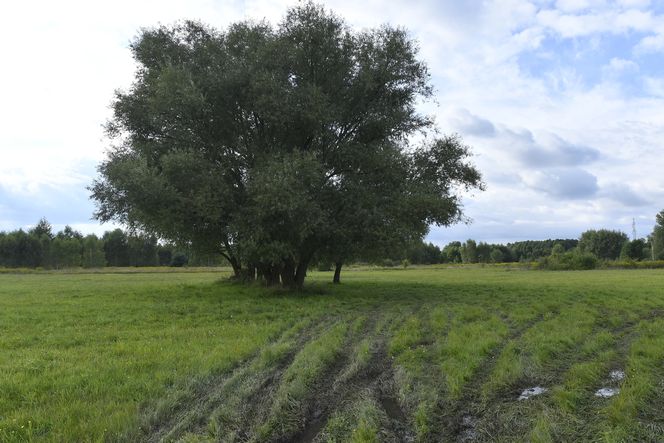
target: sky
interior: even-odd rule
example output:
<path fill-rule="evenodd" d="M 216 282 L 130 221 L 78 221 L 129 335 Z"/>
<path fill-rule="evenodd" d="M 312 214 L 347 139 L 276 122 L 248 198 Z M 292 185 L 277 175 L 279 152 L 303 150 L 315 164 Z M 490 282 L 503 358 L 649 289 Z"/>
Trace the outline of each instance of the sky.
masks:
<path fill-rule="evenodd" d="M 334 0 L 323 3 L 358 30 L 389 24 L 406 28 L 419 43 L 420 57 L 428 63 L 436 99 L 420 105 L 420 112 L 434 116 L 440 133 L 458 133 L 473 150 L 473 161 L 483 174 L 487 190 L 465 194 L 462 202 L 470 223 L 432 228 L 427 240 L 440 245 L 469 238 L 490 242 L 509 242 L 529 239 L 576 238 L 587 229 L 613 228 L 632 235 L 632 220 L 640 238 L 652 231 L 655 216 L 664 206 L 664 0 L 422 0 L 418 1 Z M 76 1 L 24 0 L 5 4 L 0 19 L 0 52 L 3 62 L 0 71 L 0 231 L 29 227 L 45 216 L 57 230 L 68 224 L 85 233 L 101 233 L 115 226 L 92 221 L 93 206 L 87 190 L 109 145 L 101 127 L 109 117 L 113 91 L 130 87 L 135 68 L 128 46 L 142 28 L 194 18 L 221 29 L 238 20 L 267 20 L 276 24 L 297 0 L 152 0 Z"/>

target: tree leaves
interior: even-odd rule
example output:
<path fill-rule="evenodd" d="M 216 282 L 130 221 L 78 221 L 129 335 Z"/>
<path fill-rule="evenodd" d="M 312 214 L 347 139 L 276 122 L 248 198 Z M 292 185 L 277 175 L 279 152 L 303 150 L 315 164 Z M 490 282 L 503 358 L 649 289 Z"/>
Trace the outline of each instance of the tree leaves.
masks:
<path fill-rule="evenodd" d="M 106 221 L 114 219 L 167 239 L 187 242 L 197 248 L 215 249 L 227 256 L 237 272 L 255 268 L 288 282 L 294 279 L 283 272 L 304 272 L 315 253 L 333 255 L 336 262 L 424 236 L 430 223 L 446 225 L 461 219 L 461 207 L 456 188 L 482 188 L 479 172 L 467 161 L 470 151 L 457 136 L 435 140 L 414 151 L 408 146 L 411 134 L 433 130 L 433 120 L 415 111 L 415 103 L 432 95 L 426 64 L 417 58 L 417 44 L 408 38 L 406 30 L 386 26 L 362 32 L 352 31 L 341 18 L 310 2 L 290 9 L 278 28 L 265 23 L 241 22 L 222 32 L 196 22 L 143 30 L 130 47 L 139 66 L 131 89 L 117 93 L 107 133 L 115 145 L 99 168 L 100 178 L 90 187 L 97 204 L 96 218 Z"/>

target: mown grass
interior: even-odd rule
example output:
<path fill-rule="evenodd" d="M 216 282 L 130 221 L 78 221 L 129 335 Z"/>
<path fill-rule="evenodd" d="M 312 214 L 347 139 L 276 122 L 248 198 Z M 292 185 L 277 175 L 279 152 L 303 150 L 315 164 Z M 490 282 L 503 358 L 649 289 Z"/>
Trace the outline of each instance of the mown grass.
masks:
<path fill-rule="evenodd" d="M 385 438 L 447 441 L 469 436 L 474 440 L 499 440 L 566 441 L 570 440 L 653 441 L 663 427 L 660 411 L 664 403 L 664 292 L 664 270 L 609 270 L 578 272 L 545 272 L 502 267 L 467 268 L 415 267 L 389 270 L 356 269 L 344 273 L 342 286 L 329 285 L 330 273 L 313 273 L 305 291 L 295 294 L 223 282 L 226 271 L 74 273 L 8 273 L 0 275 L 0 441 L 131 441 L 169 439 L 187 441 L 274 441 L 315 432 L 316 441 L 380 441 Z M 618 395 L 609 399 L 594 397 L 612 369 L 626 370 Z M 539 384 L 549 389 L 544 395 L 518 402 L 519 390 Z M 397 397 L 401 411 L 390 411 L 380 400 L 387 395 Z M 320 430 L 309 427 L 320 420 Z"/>

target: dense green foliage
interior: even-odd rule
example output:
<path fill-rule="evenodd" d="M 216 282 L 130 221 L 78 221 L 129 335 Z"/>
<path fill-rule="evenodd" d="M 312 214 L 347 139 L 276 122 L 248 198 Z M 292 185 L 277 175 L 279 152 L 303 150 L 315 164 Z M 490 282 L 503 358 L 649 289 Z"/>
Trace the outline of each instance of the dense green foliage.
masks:
<path fill-rule="evenodd" d="M 664 333 L 662 321 L 664 270 L 565 272 L 522 271 L 492 266 L 385 270 L 350 269 L 342 286 L 328 284 L 329 273 L 313 273 L 310 288 L 298 294 L 218 281 L 230 271 L 176 272 L 0 274 L 0 441 L 289 441 L 307 435 L 320 441 L 458 441 L 473 431 L 476 441 L 657 441 L 662 432 Z M 538 385 L 549 391 L 525 401 L 516 400 L 523 389 Z M 607 386 L 621 388 L 614 398 L 595 397 L 595 390 Z M 609 376 L 611 370 L 625 370 L 625 380 L 614 382 Z"/>
<path fill-rule="evenodd" d="M 620 260 L 634 260 L 636 261 L 648 259 L 650 258 L 650 248 L 645 239 L 633 239 L 635 240 L 627 241 L 624 243 L 620 253 Z"/>
<path fill-rule="evenodd" d="M 664 210 L 656 215 L 656 224 L 651 235 L 649 239 L 651 248 L 650 253 L 653 260 L 664 260 Z"/>
<path fill-rule="evenodd" d="M 525 241 L 515 242 L 507 245 L 513 252 L 514 261 L 534 261 L 551 254 L 554 245 L 561 244 L 566 252 L 577 246 L 579 240 L 571 239 L 558 239 L 550 240 L 536 241 Z"/>
<path fill-rule="evenodd" d="M 482 188 L 479 172 L 467 161 L 471 150 L 456 136 L 437 137 L 432 119 L 416 112 L 416 103 L 433 95 L 426 66 L 418 57 L 418 49 L 405 30 L 387 26 L 355 32 L 342 19 L 311 3 L 303 3 L 289 10 L 277 28 L 265 23 L 241 22 L 221 31 L 194 22 L 143 30 L 131 46 L 138 68 L 132 88 L 117 94 L 107 131 L 114 144 L 107 159 L 99 166 L 100 177 L 90 189 L 98 205 L 96 217 L 102 221 L 115 220 L 164 239 L 223 254 L 234 269 L 235 277 L 251 280 L 258 276 L 268 283 L 301 286 L 310 263 L 318 258 L 339 264 L 361 257 L 384 255 L 426 235 L 430 225 L 448 225 L 462 219 L 459 189 Z M 420 145 L 411 145 L 413 134 L 429 134 Z"/>
<path fill-rule="evenodd" d="M 49 222 L 42 218 L 37 225 L 26 232 L 21 229 L 10 232 L 0 232 L 0 268 L 33 268 L 58 269 L 79 267 L 88 268 L 97 268 L 107 266 L 181 266 L 189 262 L 195 265 L 218 265 L 224 261 L 222 256 L 196 253 L 186 246 L 179 246 L 168 244 L 160 244 L 155 236 L 126 232 L 120 229 L 106 232 L 101 239 L 93 234 L 85 236 L 68 226 L 54 235 Z"/>
<path fill-rule="evenodd" d="M 590 230 L 586 231 L 581 235 L 578 246 L 580 251 L 593 254 L 599 259 L 612 260 L 619 258 L 624 244 L 629 241 L 627 236 L 624 232 L 601 229 L 599 230 Z"/>
<path fill-rule="evenodd" d="M 558 270 L 586 270 L 595 269 L 598 264 L 598 259 L 594 254 L 575 249 L 565 252 L 563 247 L 558 243 L 553 249 L 550 255 L 539 260 L 539 267 L 543 269 Z"/>
<path fill-rule="evenodd" d="M 578 241 L 573 239 L 565 239 L 534 241 L 526 241 L 511 243 L 506 245 L 481 242 L 478 243 L 474 240 L 470 239 L 463 243 L 457 241 L 449 243 L 441 249 L 436 245 L 419 241 L 413 243 L 401 254 L 393 254 L 390 259 L 395 263 L 406 259 L 413 264 L 464 263 L 492 263 L 531 262 L 550 255 L 554 246 L 559 243 L 565 252 L 576 247 Z"/>

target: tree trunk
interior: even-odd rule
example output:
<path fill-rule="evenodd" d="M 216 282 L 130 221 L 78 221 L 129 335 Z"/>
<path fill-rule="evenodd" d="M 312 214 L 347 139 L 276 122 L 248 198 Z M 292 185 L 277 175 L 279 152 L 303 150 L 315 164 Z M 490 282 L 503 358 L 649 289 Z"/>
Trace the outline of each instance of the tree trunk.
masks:
<path fill-rule="evenodd" d="M 281 282 L 284 287 L 295 287 L 295 264 L 292 259 L 288 259 L 283 261 L 284 263 L 281 272 Z"/>
<path fill-rule="evenodd" d="M 343 263 L 341 262 L 336 262 L 335 265 L 335 270 L 333 278 L 333 283 L 335 284 L 339 284 L 340 282 L 340 275 Z"/>
<path fill-rule="evenodd" d="M 300 290 L 303 286 L 304 280 L 305 279 L 309 262 L 309 258 L 301 260 L 297 267 L 295 274 L 295 287 Z"/>
<path fill-rule="evenodd" d="M 257 276 L 256 277 L 256 272 L 257 270 L 255 265 L 254 264 L 250 264 L 247 273 L 248 277 L 248 281 L 252 282 L 256 280 Z"/>
<path fill-rule="evenodd" d="M 252 282 L 256 280 L 256 267 L 253 265 L 248 265 L 246 268 L 241 271 L 241 281 L 246 282 Z"/>
<path fill-rule="evenodd" d="M 222 253 L 222 257 L 223 255 L 231 265 L 233 270 L 234 276 L 233 274 L 233 279 L 237 280 L 241 280 L 243 276 L 242 277 L 242 272 L 241 263 L 233 256 L 228 254 Z"/>
<path fill-rule="evenodd" d="M 265 274 L 265 281 L 267 286 L 275 286 L 279 284 L 280 280 L 280 274 L 279 269 L 275 266 L 270 266 Z"/>
<path fill-rule="evenodd" d="M 263 264 L 257 264 L 257 278 L 262 280 L 266 286 L 274 286 L 279 284 L 280 280 L 280 271 L 278 267 L 273 265 Z"/>

